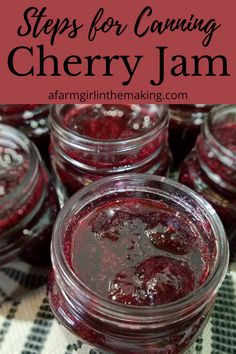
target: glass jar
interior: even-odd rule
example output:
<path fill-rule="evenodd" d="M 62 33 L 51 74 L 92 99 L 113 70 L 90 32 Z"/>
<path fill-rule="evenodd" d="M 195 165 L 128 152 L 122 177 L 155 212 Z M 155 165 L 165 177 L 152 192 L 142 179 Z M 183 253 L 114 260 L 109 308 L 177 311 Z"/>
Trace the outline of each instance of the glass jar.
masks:
<path fill-rule="evenodd" d="M 102 177 L 124 172 L 145 172 L 163 175 L 167 173 L 170 161 L 170 156 L 168 144 L 168 122 L 167 107 L 163 105 L 117 105 L 99 104 L 95 105 L 83 104 L 75 105 L 53 105 L 50 116 L 51 130 L 51 152 L 52 166 L 59 181 L 66 187 L 67 193 L 71 195 L 82 187 Z"/>
<path fill-rule="evenodd" d="M 170 123 L 169 124 L 169 142 L 173 157 L 173 169 L 177 168 L 194 146 L 197 137 L 200 132 L 201 126 L 203 122 L 207 117 L 212 105 L 200 104 L 193 104 L 191 105 L 170 105 L 169 108 Z"/>
<path fill-rule="evenodd" d="M 44 104 L 12 104 L 10 105 L 0 105 L 0 122 L 14 127 L 20 130 L 28 136 L 35 143 L 43 157 L 47 162 L 48 160 L 49 132 L 48 122 L 49 108 L 51 106 Z"/>
<path fill-rule="evenodd" d="M 213 109 L 208 118 L 205 122 L 201 133 L 197 141 L 194 149 L 186 159 L 181 169 L 179 181 L 183 183 L 196 191 L 209 201 L 217 211 L 222 220 L 227 232 L 227 235 L 230 242 L 230 249 L 232 258 L 236 250 L 235 240 L 236 234 L 236 105 L 222 105 Z"/>
<path fill-rule="evenodd" d="M 228 246 L 223 227 L 219 218 L 211 206 L 194 192 L 182 185 L 163 177 L 144 174 L 123 174 L 102 179 L 80 190 L 67 203 L 58 216 L 53 231 L 51 252 L 53 268 L 48 284 L 48 296 L 51 309 L 59 322 L 85 342 L 105 352 L 134 354 L 138 353 L 175 354 L 184 352 L 191 346 L 203 329 L 211 312 L 217 291 L 224 278 L 228 263 Z"/>
<path fill-rule="evenodd" d="M 32 142 L 21 132 L 13 128 L 6 125 L 0 124 L 0 280 L 1 286 L 0 299 L 2 300 L 9 297 L 22 295 L 26 291 L 41 285 L 46 279 L 46 271 L 50 264 L 50 242 L 53 223 L 59 210 L 57 197 L 51 180 L 40 158 L 38 151 Z"/>

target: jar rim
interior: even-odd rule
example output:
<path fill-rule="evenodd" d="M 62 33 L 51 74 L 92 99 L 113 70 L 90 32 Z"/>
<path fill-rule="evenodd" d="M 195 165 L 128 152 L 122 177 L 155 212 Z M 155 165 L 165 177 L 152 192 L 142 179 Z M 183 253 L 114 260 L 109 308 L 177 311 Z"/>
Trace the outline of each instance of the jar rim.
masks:
<path fill-rule="evenodd" d="M 236 152 L 232 151 L 222 144 L 222 142 L 218 139 L 217 138 L 212 130 L 211 124 L 216 117 L 217 116 L 227 116 L 228 113 L 234 113 L 236 117 L 236 105 L 228 105 L 224 104 L 226 105 L 219 105 L 213 108 L 209 113 L 208 119 L 206 119 L 203 128 L 207 137 L 211 139 L 216 147 L 221 150 L 223 154 L 236 161 Z"/>
<path fill-rule="evenodd" d="M 174 312 L 184 314 L 187 310 L 192 308 L 193 301 L 201 307 L 209 297 L 212 287 L 214 288 L 214 296 L 216 291 L 222 283 L 227 270 L 229 255 L 228 244 L 226 238 L 224 229 L 220 219 L 211 205 L 200 196 L 189 188 L 179 183 L 164 177 L 150 175 L 148 174 L 123 174 L 104 178 L 92 183 L 88 186 L 83 188 L 72 196 L 58 215 L 53 229 L 51 249 L 51 253 L 53 268 L 61 274 L 69 282 L 73 289 L 82 289 L 84 298 L 97 299 L 95 308 L 98 308 L 98 300 L 102 310 L 109 314 L 114 313 L 121 318 L 125 314 L 129 314 L 133 316 L 144 316 L 146 320 L 148 315 L 150 319 L 158 316 L 163 319 L 172 316 Z M 94 190 L 99 190 L 101 186 L 105 186 L 108 182 L 114 182 L 129 181 L 135 181 L 144 182 L 153 181 L 163 185 L 170 186 L 176 190 L 181 192 L 193 199 L 202 207 L 209 220 L 210 220 L 217 247 L 217 256 L 211 272 L 205 282 L 193 292 L 180 299 L 170 303 L 152 306 L 144 306 L 126 305 L 106 299 L 101 295 L 88 288 L 76 275 L 70 267 L 65 258 L 63 247 L 63 239 L 64 233 L 61 232 L 61 227 L 64 221 L 69 219 L 74 213 L 84 195 L 87 202 L 92 201 Z M 216 273 L 220 274 L 220 279 L 216 278 Z M 161 189 L 157 187 L 155 190 L 161 192 Z"/>
<path fill-rule="evenodd" d="M 145 106 L 152 106 L 153 108 L 158 106 L 162 108 L 162 111 L 160 115 L 160 119 L 156 126 L 147 132 L 136 137 L 130 138 L 125 138 L 122 140 L 101 140 L 95 139 L 81 135 L 65 126 L 62 125 L 59 116 L 58 111 L 64 107 L 69 106 L 73 107 L 73 105 L 65 104 L 53 104 L 50 109 L 49 119 L 52 127 L 60 136 L 60 140 L 64 141 L 69 144 L 74 145 L 89 145 L 96 148 L 99 144 L 99 148 L 103 147 L 112 147 L 112 150 L 124 150 L 124 145 L 131 146 L 133 145 L 136 146 L 145 141 L 155 136 L 160 131 L 161 131 L 168 121 L 168 105 L 158 105 L 154 104 L 144 105 Z M 76 107 L 83 106 L 91 106 L 94 104 L 75 104 Z M 124 104 L 124 106 L 128 106 L 128 104 Z"/>
<path fill-rule="evenodd" d="M 7 135 L 7 138 L 12 140 L 15 144 L 19 146 L 28 154 L 29 158 L 29 167 L 26 172 L 19 185 L 16 186 L 16 188 L 6 195 L 0 198 L 0 206 L 8 205 L 9 202 L 15 203 L 17 198 L 21 197 L 22 189 L 24 189 L 31 184 L 30 183 L 34 178 L 37 174 L 38 159 L 39 157 L 37 150 L 35 146 L 27 137 L 27 136 L 20 131 L 10 126 L 0 123 L 0 137 L 2 132 Z"/>

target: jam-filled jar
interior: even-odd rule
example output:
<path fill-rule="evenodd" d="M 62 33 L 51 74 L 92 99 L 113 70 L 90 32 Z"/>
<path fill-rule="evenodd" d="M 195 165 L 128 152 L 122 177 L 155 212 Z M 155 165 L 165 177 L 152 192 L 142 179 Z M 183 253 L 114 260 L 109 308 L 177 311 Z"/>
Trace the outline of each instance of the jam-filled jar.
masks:
<path fill-rule="evenodd" d="M 34 144 L 21 132 L 4 124 L 0 124 L 0 289 L 0 300 L 14 296 L 20 295 L 31 288 L 35 288 L 45 282 L 46 272 L 50 264 L 50 243 L 53 223 L 59 210 L 58 201 L 54 186 Z"/>
<path fill-rule="evenodd" d="M 228 238 L 231 242 L 230 248 L 232 255 L 235 251 L 236 223 L 236 105 L 222 105 L 213 109 L 208 118 L 203 125 L 201 134 L 198 138 L 194 149 L 186 159 L 182 166 L 179 178 L 181 182 L 195 190 L 211 203 L 218 213 L 221 218 L 226 229 Z"/>
<path fill-rule="evenodd" d="M 44 159 L 48 159 L 49 132 L 48 120 L 49 110 L 50 105 L 42 104 L 11 104 L 9 105 L 0 105 L 0 122 L 14 127 L 20 130 L 28 136 L 35 143 L 38 148 Z"/>
<path fill-rule="evenodd" d="M 173 167 L 177 168 L 179 165 L 188 154 L 194 146 L 197 137 L 200 132 L 201 126 L 203 122 L 207 117 L 212 105 L 202 104 L 197 104 L 187 105 L 181 104 L 183 105 L 170 105 L 169 108 L 170 123 L 169 124 L 169 142 L 173 157 Z"/>
<path fill-rule="evenodd" d="M 53 268 L 48 285 L 48 298 L 52 310 L 59 322 L 85 342 L 107 353 L 133 354 L 140 353 L 170 354 L 185 353 L 204 328 L 212 309 L 217 291 L 224 278 L 228 263 L 228 245 L 221 221 L 211 206 L 189 188 L 163 177 L 146 174 L 124 174 L 119 176 L 108 177 L 93 183 L 74 194 L 61 211 L 54 226 L 51 251 Z"/>
<path fill-rule="evenodd" d="M 53 105 L 50 116 L 51 130 L 51 156 L 53 168 L 58 179 L 65 187 L 69 196 L 82 187 L 100 178 L 123 172 L 145 172 L 163 175 L 167 173 L 170 161 L 170 156 L 168 144 L 168 111 L 166 105 L 139 105 L 83 104 L 69 105 Z"/>

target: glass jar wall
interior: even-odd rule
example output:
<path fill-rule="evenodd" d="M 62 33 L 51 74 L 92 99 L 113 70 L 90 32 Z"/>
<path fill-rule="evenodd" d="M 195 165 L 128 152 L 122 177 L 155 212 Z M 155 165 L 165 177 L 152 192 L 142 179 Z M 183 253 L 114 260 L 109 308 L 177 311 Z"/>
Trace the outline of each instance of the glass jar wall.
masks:
<path fill-rule="evenodd" d="M 16 128 L 20 130 L 24 133 L 35 143 L 44 159 L 48 161 L 49 130 L 48 121 L 49 109 L 50 105 L 42 104 L 11 104 L 9 105 L 0 105 L 0 122 L 11 126 Z"/>
<path fill-rule="evenodd" d="M 54 186 L 36 148 L 23 133 L 13 128 L 0 123 L 0 273 L 1 293 L 5 297 L 9 297 L 19 295 L 28 289 L 28 287 L 36 287 L 42 285 L 42 281 L 45 281 L 46 271 L 50 264 L 50 258 L 49 254 L 52 228 L 54 221 L 59 210 L 57 197 Z"/>
<path fill-rule="evenodd" d="M 124 174 L 103 179 L 83 188 L 70 199 L 59 214 L 54 227 L 52 243 L 52 255 L 53 271 L 49 279 L 48 290 L 49 302 L 57 320 L 84 341 L 101 350 L 111 353 L 140 353 L 175 354 L 185 352 L 192 344 L 205 326 L 213 305 L 217 290 L 221 284 L 226 272 L 228 261 L 228 247 L 223 227 L 219 218 L 211 206 L 196 194 L 184 186 L 162 177 L 143 174 Z"/>
<path fill-rule="evenodd" d="M 51 149 L 52 165 L 56 175 L 65 187 L 69 195 L 95 180 L 111 175 L 124 172 L 145 172 L 163 175 L 167 173 L 170 162 L 170 154 L 168 144 L 168 122 L 167 107 L 163 105 L 108 105 L 104 104 L 90 105 L 53 105 L 51 112 Z"/>
<path fill-rule="evenodd" d="M 201 133 L 197 140 L 195 148 L 186 159 L 181 169 L 179 181 L 192 188 L 210 202 L 217 211 L 222 220 L 227 232 L 227 235 L 230 241 L 231 254 L 233 258 L 236 248 L 235 241 L 236 233 L 236 105 L 223 105 L 214 108 L 205 122 Z"/>
<path fill-rule="evenodd" d="M 173 169 L 178 168 L 180 164 L 188 154 L 194 146 L 196 139 L 200 132 L 201 126 L 208 114 L 213 105 L 200 104 L 196 104 L 188 105 L 181 104 L 183 105 L 170 105 L 169 108 L 170 123 L 169 126 L 169 142 L 173 157 Z"/>

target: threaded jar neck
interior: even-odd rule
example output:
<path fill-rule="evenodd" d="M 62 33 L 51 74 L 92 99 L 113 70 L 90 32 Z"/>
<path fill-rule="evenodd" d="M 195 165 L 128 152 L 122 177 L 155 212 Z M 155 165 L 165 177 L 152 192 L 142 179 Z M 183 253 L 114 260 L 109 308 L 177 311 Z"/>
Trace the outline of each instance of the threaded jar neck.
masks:
<path fill-rule="evenodd" d="M 167 143 L 168 113 L 167 107 L 163 105 L 124 105 L 120 106 L 112 105 L 54 105 L 51 110 L 50 121 L 52 132 L 51 140 L 54 151 L 58 155 L 76 168 L 89 171 L 103 171 L 103 173 L 114 173 L 114 171 L 120 172 L 140 168 L 159 156 L 163 151 Z M 75 131 L 76 124 L 73 125 L 73 130 L 68 123 L 70 116 L 78 118 L 78 125 L 84 124 L 83 118 L 86 116 L 89 120 L 88 114 L 92 114 L 97 108 L 98 112 L 96 118 L 90 120 L 91 127 L 86 127 L 87 136 L 78 131 Z M 128 110 L 133 127 L 127 129 L 126 124 L 131 124 L 123 121 L 122 120 Z M 106 138 L 97 138 L 97 129 L 106 129 Z M 99 126 L 99 114 L 107 115 Z M 142 114 L 142 124 L 144 124 L 141 130 L 139 118 Z M 97 128 L 92 132 L 93 124 L 97 124 Z M 116 138 L 112 138 L 112 134 L 119 134 Z M 150 126 L 152 128 L 145 128 L 145 124 Z M 106 128 L 101 125 L 106 123 Z M 110 118 L 111 124 L 107 123 Z M 91 134 L 95 134 L 95 139 Z M 120 134 L 116 133 L 119 129 Z M 117 118 L 117 122 L 113 119 Z"/>
<path fill-rule="evenodd" d="M 196 146 L 196 150 L 201 167 L 209 179 L 218 186 L 228 191 L 236 193 L 236 105 L 221 105 L 214 108 L 210 113 L 202 128 L 202 131 L 198 139 Z"/>

